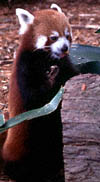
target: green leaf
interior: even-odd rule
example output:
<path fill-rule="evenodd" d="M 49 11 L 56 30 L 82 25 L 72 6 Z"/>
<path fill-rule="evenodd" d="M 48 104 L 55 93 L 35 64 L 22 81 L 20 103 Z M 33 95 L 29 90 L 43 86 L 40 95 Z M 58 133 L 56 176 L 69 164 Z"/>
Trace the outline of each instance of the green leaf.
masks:
<path fill-rule="evenodd" d="M 26 120 L 30 120 L 38 117 L 47 115 L 53 112 L 57 109 L 58 106 L 61 101 L 64 90 L 64 88 L 61 88 L 56 95 L 50 102 L 51 103 L 49 103 L 42 107 L 38 109 L 30 110 L 32 111 L 25 112 L 21 114 L 16 116 L 16 117 L 9 119 L 0 129 L 0 133 L 1 133 L 8 129 L 9 128 L 10 128 L 17 125 L 18 124 Z"/>
<path fill-rule="evenodd" d="M 73 44 L 70 52 L 71 59 L 74 64 L 78 69 L 79 67 L 80 72 L 83 73 L 93 73 L 100 74 L 100 47 L 97 47 L 85 45 Z"/>
<path fill-rule="evenodd" d="M 0 127 L 4 125 L 5 121 L 4 120 L 4 116 L 1 112 L 0 110 L 1 115 L 0 113 Z"/>
<path fill-rule="evenodd" d="M 97 47 L 85 45 L 73 44 L 70 51 L 70 55 L 73 63 L 76 65 L 79 63 L 84 63 L 94 61 L 100 61 L 100 47 Z"/>
<path fill-rule="evenodd" d="M 98 61 L 93 61 L 95 62 L 90 62 L 78 64 L 76 67 L 80 70 L 80 72 L 84 74 L 89 73 L 96 74 L 100 74 L 100 62 Z"/>
<path fill-rule="evenodd" d="M 99 29 L 94 33 L 100 33 L 100 29 Z"/>

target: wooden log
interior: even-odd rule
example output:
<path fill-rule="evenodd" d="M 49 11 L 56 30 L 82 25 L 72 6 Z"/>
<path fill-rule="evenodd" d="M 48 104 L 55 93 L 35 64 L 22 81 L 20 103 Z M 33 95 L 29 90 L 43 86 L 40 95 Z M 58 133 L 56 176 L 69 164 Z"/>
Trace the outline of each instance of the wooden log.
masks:
<path fill-rule="evenodd" d="M 83 74 L 85 75 L 81 75 L 74 77 L 67 82 L 66 81 L 65 88 L 65 92 L 63 98 L 61 113 L 63 128 L 63 145 L 64 143 L 63 152 L 64 162 L 65 178 L 65 182 L 96 182 L 100 182 L 100 77 L 99 75 L 87 74 Z"/>

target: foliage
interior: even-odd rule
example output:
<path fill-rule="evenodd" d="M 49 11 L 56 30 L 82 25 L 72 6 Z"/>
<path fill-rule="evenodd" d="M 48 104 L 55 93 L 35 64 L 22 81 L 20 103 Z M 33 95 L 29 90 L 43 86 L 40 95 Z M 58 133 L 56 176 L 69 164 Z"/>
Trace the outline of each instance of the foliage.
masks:
<path fill-rule="evenodd" d="M 47 115 L 55 111 L 57 108 L 62 98 L 63 92 L 64 92 L 64 88 L 62 86 L 61 88 L 56 95 L 50 102 L 51 103 L 49 103 L 44 106 L 40 108 L 36 109 L 26 112 L 22 113 L 23 114 L 18 115 L 15 117 L 10 119 L 6 122 L 4 121 L 3 114 L 0 115 L 0 124 L 1 128 L 0 129 L 0 133 L 1 133 L 8 129 L 9 128 L 10 128 L 26 120 L 30 120 L 34 118 L 40 117 L 46 115 Z"/>

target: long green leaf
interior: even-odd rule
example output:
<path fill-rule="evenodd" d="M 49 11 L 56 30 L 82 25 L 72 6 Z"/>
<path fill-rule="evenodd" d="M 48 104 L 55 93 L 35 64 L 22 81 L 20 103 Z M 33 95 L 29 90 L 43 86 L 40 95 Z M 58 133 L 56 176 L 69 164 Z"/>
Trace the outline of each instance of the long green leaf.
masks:
<path fill-rule="evenodd" d="M 79 64 L 84 63 L 95 61 L 99 61 L 100 63 L 100 47 L 97 47 L 85 45 L 73 44 L 70 51 L 70 56 L 72 60 L 72 61 L 75 65 Z"/>
<path fill-rule="evenodd" d="M 71 59 L 72 61 L 82 74 L 83 73 L 91 73 L 100 74 L 100 47 L 97 47 L 85 45 L 74 44 L 74 46 L 73 44 L 70 52 Z"/>
<path fill-rule="evenodd" d="M 4 116 L 0 111 L 0 128 L 3 124 L 4 126 L 5 121 L 4 120 Z"/>
<path fill-rule="evenodd" d="M 64 88 L 61 88 L 56 95 L 50 102 L 51 103 L 49 103 L 42 107 L 38 109 L 30 110 L 32 111 L 25 112 L 21 114 L 16 116 L 16 117 L 10 119 L 1 127 L 0 128 L 0 133 L 1 133 L 8 129 L 9 128 L 10 128 L 17 125 L 18 124 L 26 120 L 30 120 L 34 118 L 37 118 L 38 117 L 47 115 L 55 111 L 57 108 L 62 98 L 63 92 L 64 92 Z"/>
<path fill-rule="evenodd" d="M 94 33 L 100 33 L 100 29 L 99 29 Z"/>
<path fill-rule="evenodd" d="M 86 74 L 86 73 L 99 74 L 100 76 L 100 61 L 93 61 L 95 62 L 90 62 L 78 64 L 76 67 L 79 69 L 81 73 Z"/>

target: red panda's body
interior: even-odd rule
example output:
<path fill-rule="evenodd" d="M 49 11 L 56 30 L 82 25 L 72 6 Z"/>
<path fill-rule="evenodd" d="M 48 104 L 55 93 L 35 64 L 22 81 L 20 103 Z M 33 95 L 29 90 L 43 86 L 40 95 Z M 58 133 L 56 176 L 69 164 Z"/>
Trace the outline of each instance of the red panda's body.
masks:
<path fill-rule="evenodd" d="M 63 33 L 65 32 L 61 29 L 65 30 L 67 25 L 67 31 L 70 32 L 70 27 L 66 18 L 64 14 L 60 12 L 53 10 L 42 10 L 34 13 L 34 17 L 27 13 L 23 15 L 24 20 L 20 20 L 20 24 L 23 24 L 26 31 L 23 33 L 21 43 L 17 52 L 16 58 L 14 61 L 11 79 L 10 83 L 9 96 L 9 108 L 10 118 L 11 118 L 25 111 L 40 107 L 48 103 L 57 92 L 59 90 L 60 86 L 64 84 L 66 80 L 73 76 L 77 74 L 77 73 L 73 66 L 70 62 L 68 55 L 65 56 L 64 53 L 67 49 L 67 44 L 69 45 L 68 41 L 71 42 L 71 37 L 68 33 L 68 40 L 66 43 Z M 16 179 L 18 181 L 30 182 L 36 178 L 35 182 L 40 182 L 45 181 L 50 175 L 52 176 L 56 174 L 63 166 L 62 157 L 62 136 L 61 129 L 62 131 L 60 116 L 60 107 L 55 112 L 45 117 L 41 117 L 37 119 L 29 121 L 25 121 L 24 123 L 20 124 L 15 127 L 8 130 L 7 137 L 3 147 L 2 154 L 3 158 L 5 161 L 5 170 L 12 179 Z M 34 23 L 30 23 L 25 27 L 27 23 L 32 18 L 34 19 Z M 58 44 L 63 47 L 55 48 Z M 54 42 L 54 39 L 58 39 L 58 43 Z M 50 34 L 54 34 L 52 40 L 51 39 L 52 35 Z M 28 21 L 27 17 L 28 15 L 30 19 Z M 22 21 L 26 21 L 25 26 L 24 23 Z M 62 52 L 58 51 L 62 48 Z M 49 34 L 51 37 L 47 38 Z M 65 42 L 63 46 L 63 44 L 64 40 Z M 50 48 L 51 44 L 53 46 Z M 62 38 L 58 38 L 58 36 Z"/>

